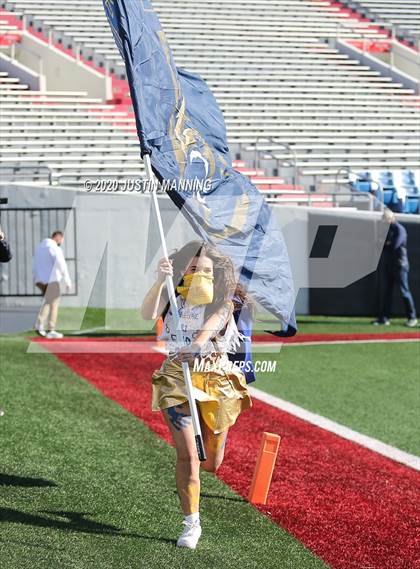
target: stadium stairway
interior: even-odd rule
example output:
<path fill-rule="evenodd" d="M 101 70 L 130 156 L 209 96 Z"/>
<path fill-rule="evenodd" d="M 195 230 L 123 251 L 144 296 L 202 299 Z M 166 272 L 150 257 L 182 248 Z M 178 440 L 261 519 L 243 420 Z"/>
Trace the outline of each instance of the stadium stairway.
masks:
<path fill-rule="evenodd" d="M 20 33 L 21 25 L 15 18 L 12 22 L 8 17 L 1 17 L 0 13 L 0 51 L 5 49 L 12 44 L 18 42 L 20 38 Z"/>
<path fill-rule="evenodd" d="M 376 42 L 387 41 L 387 33 L 357 17 L 352 18 L 335 5 L 325 0 L 264 0 L 257 5 L 249 0 L 236 0 L 228 4 L 215 0 L 201 4 L 187 0 L 174 0 L 163 2 L 154 2 L 179 65 L 200 73 L 206 78 L 218 98 L 226 118 L 230 145 L 236 156 L 250 162 L 253 156 L 246 149 L 258 140 L 263 139 L 291 147 L 295 153 L 298 168 L 305 186 L 332 181 L 343 167 L 352 170 L 379 169 L 416 169 L 420 167 L 417 145 L 420 133 L 418 117 L 419 97 L 413 92 L 331 48 L 327 42 L 340 31 L 340 36 L 354 42 L 363 37 Z M 31 31 L 45 37 L 51 32 L 55 41 L 72 54 L 79 45 L 83 59 L 113 74 L 115 88 L 111 110 L 130 113 L 131 109 L 122 63 L 100 3 L 89 0 L 56 0 L 52 3 L 48 0 L 2 0 L 3 9 L 13 10 L 17 18 L 25 17 Z M 289 152 L 277 151 L 274 157 L 280 172 L 290 172 L 282 165 L 291 158 Z"/>
<path fill-rule="evenodd" d="M 352 16 L 360 17 L 361 21 L 376 21 L 387 22 L 396 26 L 397 36 L 399 40 L 418 50 L 420 45 L 420 6 L 417 0 L 338 0 L 337 5 L 341 5 L 348 9 Z"/>

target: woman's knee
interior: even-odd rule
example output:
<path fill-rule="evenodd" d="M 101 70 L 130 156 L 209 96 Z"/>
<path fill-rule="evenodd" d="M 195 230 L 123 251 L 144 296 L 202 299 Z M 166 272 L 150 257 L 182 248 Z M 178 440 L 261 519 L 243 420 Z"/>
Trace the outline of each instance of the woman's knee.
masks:
<path fill-rule="evenodd" d="M 201 468 L 208 472 L 212 473 L 216 473 L 220 466 L 221 466 L 223 459 L 215 456 L 208 456 L 206 461 L 201 462 Z"/>
<path fill-rule="evenodd" d="M 206 472 L 216 473 L 223 461 L 224 457 L 224 451 L 227 439 L 228 431 L 227 430 L 224 432 L 216 435 L 212 433 L 207 436 L 205 444 L 206 453 L 207 457 L 206 461 L 201 462 L 201 466 Z"/>
<path fill-rule="evenodd" d="M 185 448 L 181 450 L 177 451 L 177 463 L 185 469 L 189 469 L 191 471 L 195 471 L 199 469 L 200 463 L 198 456 L 194 454 L 189 453 Z"/>

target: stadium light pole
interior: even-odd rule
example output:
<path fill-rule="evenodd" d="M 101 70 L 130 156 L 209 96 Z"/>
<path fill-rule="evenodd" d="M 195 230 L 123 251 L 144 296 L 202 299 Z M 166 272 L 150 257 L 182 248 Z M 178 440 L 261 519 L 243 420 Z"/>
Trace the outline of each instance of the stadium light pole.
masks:
<path fill-rule="evenodd" d="M 206 457 L 197 406 L 193 394 L 193 388 L 190 370 L 188 362 L 182 362 L 182 367 L 191 415 L 198 455 L 200 461 L 205 461 Z M 145 165 L 147 178 L 152 188 L 151 194 L 156 216 L 164 256 L 168 261 L 168 252 L 157 195 L 156 186 L 157 188 L 156 179 L 152 169 L 150 155 L 146 153 L 143 157 Z M 178 308 L 176 300 L 175 290 L 172 276 L 166 275 L 166 284 L 173 318 L 176 330 L 177 341 L 179 345 L 184 345 L 183 334 L 179 324 Z"/>

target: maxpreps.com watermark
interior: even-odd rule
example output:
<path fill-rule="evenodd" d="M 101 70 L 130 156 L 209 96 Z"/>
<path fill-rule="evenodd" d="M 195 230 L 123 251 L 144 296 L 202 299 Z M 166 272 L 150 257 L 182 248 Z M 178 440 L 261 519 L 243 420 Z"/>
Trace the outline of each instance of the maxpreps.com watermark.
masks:
<path fill-rule="evenodd" d="M 194 193 L 207 192 L 211 189 L 212 183 L 211 179 L 202 180 L 198 179 L 165 180 L 161 183 L 156 180 L 147 180 L 135 178 L 119 179 L 113 179 L 86 179 L 83 183 L 85 191 L 90 192 L 108 193 L 106 192 L 140 193 L 144 194 L 153 192 L 160 193 L 164 193 L 172 191 L 177 191 Z"/>
<path fill-rule="evenodd" d="M 230 361 L 226 362 L 226 360 L 218 358 L 213 361 L 206 360 L 199 358 L 194 358 L 193 369 L 194 372 L 205 372 L 203 373 L 211 372 L 222 373 L 237 370 L 244 372 L 249 372 L 253 371 L 257 373 L 275 373 L 277 365 L 277 360 L 254 360 L 253 362 L 249 361 L 235 361 L 237 362 Z"/>

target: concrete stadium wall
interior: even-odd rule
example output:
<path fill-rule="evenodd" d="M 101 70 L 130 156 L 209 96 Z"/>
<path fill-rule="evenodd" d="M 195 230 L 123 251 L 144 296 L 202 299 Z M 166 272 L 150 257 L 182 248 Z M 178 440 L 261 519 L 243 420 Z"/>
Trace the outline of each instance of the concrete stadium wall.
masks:
<path fill-rule="evenodd" d="M 149 197 L 140 195 L 92 194 L 67 189 L 31 187 L 23 185 L 0 186 L 0 195 L 9 197 L 9 208 L 33 208 L 74 207 L 76 212 L 77 248 L 77 269 L 78 295 L 63 297 L 62 306 L 75 307 L 95 306 L 112 308 L 137 309 L 141 303 L 144 293 L 154 280 L 157 261 L 162 255 L 159 237 Z M 283 207 L 272 209 L 282 227 L 291 259 L 296 283 L 307 283 L 307 267 L 303 261 L 307 255 L 307 214 L 304 209 Z M 197 237 L 182 215 L 167 197 L 159 198 L 169 250 L 177 248 Z M 15 257 L 10 264 L 1 266 L 4 278 L 15 269 L 11 263 L 18 263 L 25 253 L 16 233 L 12 230 L 10 238 Z M 2 297 L 0 301 L 4 307 L 24 307 L 39 306 L 38 298 Z M 308 293 L 303 289 L 298 296 L 298 311 L 305 314 L 308 309 Z M 71 234 L 64 249 L 67 256 L 73 256 L 68 252 Z M 31 258 L 33 251 L 26 252 L 27 259 Z"/>
<path fill-rule="evenodd" d="M 16 59 L 20 62 L 36 72 L 45 75 L 45 89 L 49 91 L 85 91 L 89 97 L 102 99 L 104 101 L 112 98 L 112 83 L 110 78 L 68 55 L 62 51 L 28 33 L 23 32 L 21 41 L 22 49 L 16 48 Z M 38 69 L 41 61 L 42 70 Z"/>
<path fill-rule="evenodd" d="M 394 42 L 393 48 L 394 60 L 394 65 L 408 75 L 414 78 L 417 78 L 418 82 L 420 79 L 420 52 L 411 49 L 399 42 Z"/>
<path fill-rule="evenodd" d="M 414 51 L 402 46 L 398 46 L 395 41 L 393 46 L 394 60 L 394 65 L 392 66 L 369 53 L 365 52 L 350 44 L 341 40 L 332 40 L 330 43 L 341 53 L 347 55 L 361 64 L 369 66 L 372 69 L 379 72 L 384 76 L 392 78 L 392 80 L 403 85 L 406 89 L 413 89 L 415 92 L 420 93 L 419 73 L 420 69 L 420 61 Z"/>
<path fill-rule="evenodd" d="M 16 60 L 12 59 L 5 54 L 0 53 L 0 71 L 7 72 L 12 77 L 17 78 L 24 84 L 28 85 L 31 90 L 45 90 L 45 76 L 42 76 Z"/>
<path fill-rule="evenodd" d="M 154 233 L 154 223 L 149 226 L 150 206 L 150 198 L 142 196 L 91 194 L 67 189 L 8 186 L 0 188 L 0 195 L 9 197 L 8 207 L 39 208 L 64 207 L 74 207 L 76 212 L 78 295 L 65 297 L 65 306 L 87 306 L 90 302 L 93 291 L 96 305 L 105 307 L 105 303 L 111 308 L 132 308 L 138 306 L 144 290 L 152 281 L 156 261 L 159 257 L 158 242 Z M 188 228 L 187 224 L 178 224 L 170 228 L 168 242 L 173 247 L 180 245 L 188 238 L 184 233 Z M 164 221 L 167 227 L 172 224 L 172 214 L 169 199 L 161 202 Z M 9 297 L 2 300 L 7 306 L 32 303 L 31 299 Z M 11 242 L 16 258 L 23 254 L 22 245 L 15 246 L 17 240 L 12 234 Z M 102 261 L 107 264 L 107 275 L 95 285 Z M 65 226 L 56 229 L 66 230 Z"/>
<path fill-rule="evenodd" d="M 69 189 L 30 187 L 24 185 L 0 186 L 0 195 L 9 197 L 9 207 L 35 208 L 72 207 L 76 209 L 78 294 L 74 296 L 63 296 L 62 306 L 73 307 L 94 306 L 137 310 L 145 293 L 154 280 L 157 261 L 162 255 L 158 233 L 149 197 L 142 195 L 103 194 L 79 192 Z M 291 261 L 297 295 L 296 309 L 299 314 L 373 314 L 375 294 L 370 281 L 360 289 L 354 284 L 374 272 L 378 264 L 383 237 L 378 229 L 380 214 L 343 209 L 320 210 L 315 208 L 275 206 L 271 209 L 281 225 Z M 167 197 L 159 198 L 169 251 L 179 247 L 196 236 L 182 215 Z M 326 256 L 319 258 L 312 256 L 315 242 L 322 244 L 323 234 L 319 227 L 337 226 L 338 230 L 332 245 Z M 39 298 L 3 297 L 0 301 L 4 308 L 21 307 L 31 309 L 35 313 L 39 306 Z M 15 257 L 11 264 L 0 267 L 4 276 L 24 254 L 22 242 L 10 235 Z M 420 279 L 420 267 L 414 263 L 412 277 L 418 283 Z M 413 230 L 420 227 L 418 216 L 413 216 Z M 410 256 L 416 255 L 412 236 Z M 31 258 L 33 251 L 26 251 L 27 259 Z"/>

